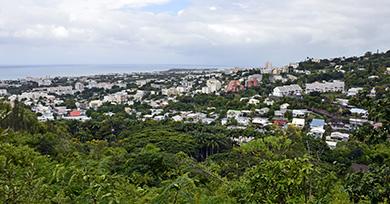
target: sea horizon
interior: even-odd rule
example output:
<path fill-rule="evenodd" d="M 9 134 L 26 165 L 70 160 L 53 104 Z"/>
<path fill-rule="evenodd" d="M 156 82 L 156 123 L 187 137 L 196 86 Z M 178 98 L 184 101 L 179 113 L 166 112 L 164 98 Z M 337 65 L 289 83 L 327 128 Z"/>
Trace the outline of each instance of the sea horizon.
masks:
<path fill-rule="evenodd" d="M 110 74 L 119 74 L 144 73 L 153 72 L 164 71 L 172 69 L 221 69 L 234 67 L 236 66 L 220 65 L 211 65 L 189 64 L 32 64 L 30 65 L 4 64 L 0 66 L 0 80 L 13 80 L 24 79 L 30 77 L 38 78 L 47 77 L 53 78 L 54 77 L 73 77 L 86 76 Z"/>

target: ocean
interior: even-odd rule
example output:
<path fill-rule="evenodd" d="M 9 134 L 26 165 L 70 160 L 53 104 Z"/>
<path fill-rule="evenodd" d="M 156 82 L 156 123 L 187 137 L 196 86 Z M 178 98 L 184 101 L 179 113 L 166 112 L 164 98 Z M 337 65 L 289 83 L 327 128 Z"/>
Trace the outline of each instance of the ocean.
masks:
<path fill-rule="evenodd" d="M 137 65 L 123 64 L 119 65 L 109 64 L 111 65 L 105 64 L 107 65 L 0 65 L 0 80 L 10 80 L 23 79 L 27 77 L 46 77 L 69 76 L 85 76 L 101 74 L 110 74 L 117 73 L 121 74 L 126 73 L 142 72 L 146 72 L 163 71 L 171 69 L 204 69 L 215 68 L 219 69 L 224 68 L 229 68 L 226 66 L 198 65 L 180 65 L 176 64 L 168 65 L 169 64 L 161 65 Z"/>

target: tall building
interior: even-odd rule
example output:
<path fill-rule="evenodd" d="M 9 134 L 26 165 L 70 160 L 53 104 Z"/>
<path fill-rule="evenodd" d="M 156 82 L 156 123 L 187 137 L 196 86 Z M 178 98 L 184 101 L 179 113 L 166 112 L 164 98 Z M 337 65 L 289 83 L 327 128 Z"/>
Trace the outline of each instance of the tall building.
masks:
<path fill-rule="evenodd" d="M 219 91 L 222 87 L 222 83 L 216 79 L 214 77 L 213 79 L 209 79 L 206 84 L 207 84 L 208 89 L 209 87 L 210 92 L 215 92 Z"/>
<path fill-rule="evenodd" d="M 244 87 L 239 80 L 233 80 L 231 81 L 230 81 L 226 89 L 226 92 L 237 92 L 245 89 L 244 88 Z"/>

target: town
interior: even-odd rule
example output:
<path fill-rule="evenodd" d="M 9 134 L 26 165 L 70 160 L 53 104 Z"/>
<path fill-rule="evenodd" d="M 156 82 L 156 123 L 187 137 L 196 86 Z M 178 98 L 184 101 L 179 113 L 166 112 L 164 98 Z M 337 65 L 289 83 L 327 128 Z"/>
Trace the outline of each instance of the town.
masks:
<path fill-rule="evenodd" d="M 25 104 L 36 114 L 39 121 L 64 120 L 89 121 L 99 114 L 110 117 L 121 112 L 127 113 L 129 117 L 141 121 L 170 121 L 223 126 L 230 130 L 251 128 L 260 133 L 267 134 L 277 129 L 285 130 L 289 127 L 294 127 L 318 139 L 324 139 L 330 148 L 334 149 L 339 141 L 348 141 L 351 133 L 361 126 L 368 124 L 374 128 L 380 128 L 384 125 L 371 114 L 369 108 L 359 103 L 361 97 L 373 98 L 389 91 L 390 66 L 373 71 L 363 63 L 376 55 L 367 52 L 365 56 L 352 58 L 318 59 L 308 59 L 303 62 L 277 67 L 268 62 L 261 68 L 245 68 L 190 70 L 178 69 L 158 72 L 69 77 L 47 77 L 0 81 L 0 96 L 13 104 L 17 102 Z M 247 143 L 255 138 L 236 135 L 232 139 L 239 143 Z"/>

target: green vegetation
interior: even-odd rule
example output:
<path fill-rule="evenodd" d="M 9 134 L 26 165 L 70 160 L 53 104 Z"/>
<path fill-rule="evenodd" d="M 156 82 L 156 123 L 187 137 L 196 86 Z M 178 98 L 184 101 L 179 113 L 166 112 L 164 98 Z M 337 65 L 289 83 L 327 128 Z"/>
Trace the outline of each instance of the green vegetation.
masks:
<path fill-rule="evenodd" d="M 293 128 L 283 131 L 275 129 L 273 135 L 263 135 L 249 128 L 245 130 L 229 130 L 217 125 L 188 124 L 168 122 L 136 121 L 126 114 L 119 112 L 111 117 L 93 111 L 93 120 L 85 122 L 55 121 L 43 123 L 38 122 L 34 114 L 18 102 L 13 108 L 4 102 L 0 104 L 0 202 L 5 203 L 348 203 L 357 202 L 388 203 L 390 195 L 390 151 L 388 139 L 388 123 L 380 129 L 361 128 L 348 143 L 340 143 L 335 150 L 330 150 L 324 141 L 314 139 Z M 239 136 L 251 136 L 256 139 L 240 146 L 230 139 Z M 364 170 L 355 168 L 356 165 L 369 167 Z M 206 102 L 218 106 L 217 101 Z M 199 98 L 198 104 L 207 103 Z"/>

